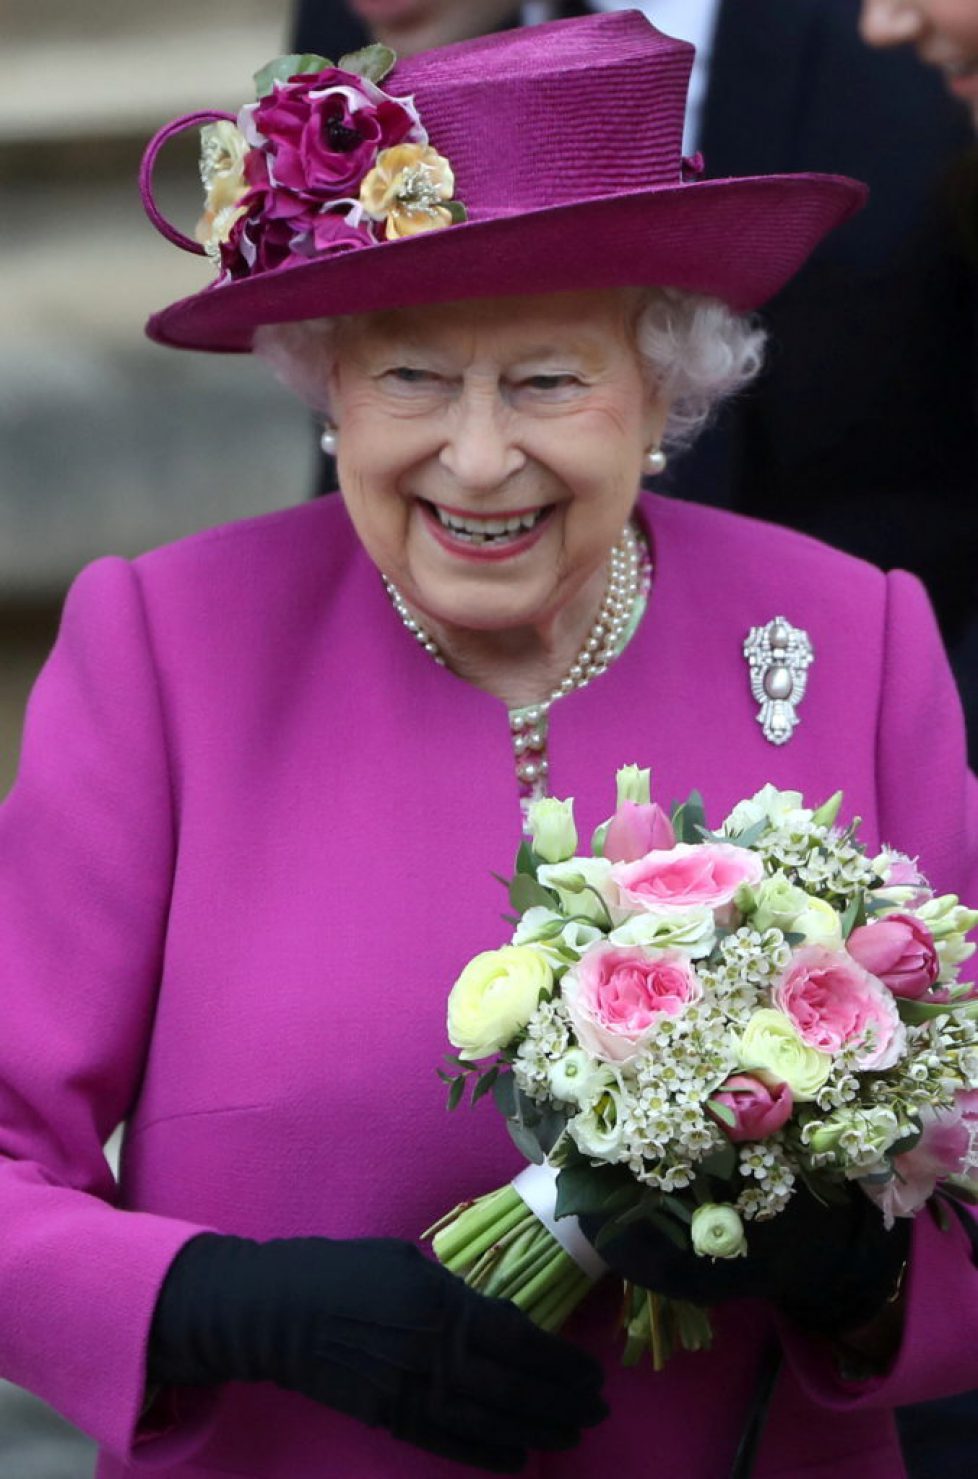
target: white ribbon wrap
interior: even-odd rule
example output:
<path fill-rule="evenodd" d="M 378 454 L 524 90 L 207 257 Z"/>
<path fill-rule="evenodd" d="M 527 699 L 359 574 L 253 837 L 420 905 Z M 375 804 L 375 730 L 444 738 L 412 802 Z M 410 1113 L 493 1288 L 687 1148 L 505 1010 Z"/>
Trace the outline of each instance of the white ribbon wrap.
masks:
<path fill-rule="evenodd" d="M 559 1219 L 555 1218 L 557 1169 L 546 1162 L 540 1165 L 531 1164 L 513 1180 L 512 1186 L 531 1211 L 546 1228 L 557 1242 L 587 1276 L 596 1282 L 607 1270 L 607 1266 L 581 1231 L 577 1217 L 567 1216 Z"/>

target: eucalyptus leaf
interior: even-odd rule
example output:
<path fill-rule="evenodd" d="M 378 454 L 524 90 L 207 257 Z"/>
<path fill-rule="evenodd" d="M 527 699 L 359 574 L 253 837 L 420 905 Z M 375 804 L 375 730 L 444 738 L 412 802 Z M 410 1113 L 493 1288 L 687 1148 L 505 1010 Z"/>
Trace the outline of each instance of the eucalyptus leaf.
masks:
<path fill-rule="evenodd" d="M 337 66 L 342 70 L 354 73 L 378 84 L 390 73 L 397 61 L 397 53 L 380 43 L 376 43 L 341 57 Z"/>
<path fill-rule="evenodd" d="M 761 836 L 770 828 L 770 822 L 765 816 L 737 835 L 723 838 L 728 842 L 743 848 L 752 849 Z"/>
<path fill-rule="evenodd" d="M 534 876 L 521 872 L 516 874 L 509 884 L 509 897 L 512 907 L 522 914 L 532 907 L 544 907 L 552 910 L 557 902 L 554 895 L 536 880 Z"/>
<path fill-rule="evenodd" d="M 494 1065 L 478 1079 L 472 1094 L 471 1104 L 475 1104 L 485 1095 L 492 1090 L 500 1072 L 498 1065 Z"/>
<path fill-rule="evenodd" d="M 448 1101 L 448 1110 L 453 1111 L 458 1107 L 462 1099 L 465 1088 L 466 1080 L 464 1075 L 457 1078 L 453 1081 L 449 1092 Z"/>
<path fill-rule="evenodd" d="M 546 1156 L 534 1132 L 522 1123 L 514 1119 L 509 1119 L 506 1124 L 511 1137 L 517 1147 L 527 1160 L 535 1164 L 543 1164 Z"/>
<path fill-rule="evenodd" d="M 516 1111 L 516 1084 L 512 1072 L 502 1072 L 492 1086 L 492 1093 L 495 1104 L 502 1114 L 508 1118 L 512 1117 Z"/>
<path fill-rule="evenodd" d="M 284 55 L 274 59 L 254 74 L 256 95 L 259 99 L 271 93 L 276 82 L 283 82 L 293 76 L 318 72 L 334 66 L 329 59 L 314 53 Z"/>

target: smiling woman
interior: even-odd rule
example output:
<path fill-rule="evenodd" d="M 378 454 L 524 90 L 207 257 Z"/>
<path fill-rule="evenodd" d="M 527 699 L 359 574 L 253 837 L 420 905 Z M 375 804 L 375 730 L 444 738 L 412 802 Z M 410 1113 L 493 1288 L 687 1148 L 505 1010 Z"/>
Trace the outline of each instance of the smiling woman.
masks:
<path fill-rule="evenodd" d="M 341 494 L 234 524 L 128 562 L 106 558 L 80 574 L 30 709 L 21 776 L 0 815 L 0 1373 L 43 1396 L 101 1444 L 99 1479 L 350 1479 L 448 1479 L 460 1473 L 524 1471 L 530 1479 L 644 1479 L 651 1443 L 661 1473 L 701 1479 L 744 1473 L 742 1436 L 785 1351 L 760 1458 L 766 1474 L 892 1479 L 901 1473 L 892 1406 L 978 1380 L 978 1285 L 963 1232 L 916 1219 L 905 1284 L 888 1277 L 904 1248 L 864 1198 L 832 1210 L 833 1253 L 811 1276 L 825 1327 L 815 1338 L 765 1274 L 751 1298 L 717 1314 L 714 1347 L 655 1376 L 617 1363 L 615 1280 L 591 1297 L 564 1341 L 537 1328 L 514 1304 L 486 1299 L 419 1252 L 417 1238 L 463 1191 L 479 1196 L 520 1169 L 506 1132 L 447 1121 L 432 1065 L 442 1052 L 446 987 L 499 924 L 498 876 L 519 844 L 529 797 L 575 796 L 581 815 L 606 815 L 604 778 L 630 762 L 652 760 L 663 799 L 704 787 L 714 817 L 765 785 L 826 797 L 842 786 L 869 836 L 916 855 L 937 891 L 978 893 L 978 815 L 954 689 L 921 588 L 783 530 L 641 491 L 641 481 L 758 367 L 762 343 L 749 318 L 864 199 L 855 181 L 825 175 L 706 180 L 681 147 L 692 49 L 619 10 L 446 48 L 399 62 L 381 46 L 346 58 L 282 57 L 256 74 L 258 97 L 232 117 L 204 112 L 163 128 L 148 148 L 141 177 L 149 217 L 172 242 L 212 259 L 214 282 L 151 318 L 148 334 L 166 346 L 261 354 L 329 420 Z M 194 241 L 163 219 L 152 196 L 153 162 L 172 133 L 201 123 L 204 212 Z M 822 1210 L 801 1199 L 806 1251 L 825 1242 Z M 118 1121 L 127 1122 L 117 1186 L 101 1150 Z M 759 718 L 788 690 L 801 707 L 781 729 Z M 850 1247 L 873 1263 L 854 1314 Z M 854 1353 L 877 1361 L 873 1379 L 850 1381 L 839 1364 Z M 653 1237 L 640 1283 L 656 1291 L 666 1275 Z"/>

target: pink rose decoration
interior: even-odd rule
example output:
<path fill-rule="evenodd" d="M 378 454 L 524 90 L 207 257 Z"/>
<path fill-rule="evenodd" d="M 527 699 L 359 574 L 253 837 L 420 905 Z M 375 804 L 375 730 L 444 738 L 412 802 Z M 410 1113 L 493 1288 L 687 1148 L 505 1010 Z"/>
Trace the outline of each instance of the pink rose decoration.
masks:
<path fill-rule="evenodd" d="M 791 1116 L 793 1109 L 793 1097 L 788 1085 L 780 1081 L 766 1082 L 750 1074 L 737 1074 L 728 1079 L 714 1095 L 713 1099 L 731 1110 L 736 1118 L 736 1124 L 731 1126 L 717 1116 L 720 1127 L 732 1142 L 764 1140 L 781 1128 Z"/>
<path fill-rule="evenodd" d="M 232 277 L 240 277 L 306 261 L 313 255 L 323 257 L 372 245 L 373 239 L 368 227 L 352 227 L 339 211 L 315 211 L 306 203 L 285 194 L 253 189 L 241 201 L 248 212 L 236 221 L 221 249 L 222 264 Z"/>
<path fill-rule="evenodd" d="M 882 1209 L 887 1228 L 891 1227 L 895 1217 L 912 1217 L 929 1199 L 940 1182 L 948 1176 L 966 1173 L 970 1165 L 971 1146 L 978 1131 L 978 1091 L 964 1091 L 957 1094 L 954 1109 L 922 1112 L 923 1134 L 915 1148 L 895 1157 L 893 1163 L 896 1174 L 886 1183 L 860 1182 L 865 1192 Z"/>
<path fill-rule="evenodd" d="M 634 862 L 654 850 L 672 850 L 676 844 L 675 832 L 668 816 L 657 803 L 638 804 L 626 800 L 618 809 L 607 830 L 603 852 L 603 856 L 613 862 Z"/>
<path fill-rule="evenodd" d="M 925 925 L 911 914 L 893 913 L 873 923 L 853 929 L 846 944 L 847 953 L 866 970 L 885 984 L 895 996 L 918 999 L 937 981 L 940 971 L 940 962 L 931 933 Z"/>
<path fill-rule="evenodd" d="M 790 1018 L 805 1044 L 832 1055 L 849 1045 L 864 1045 L 856 1060 L 860 1069 L 891 1067 L 904 1053 L 906 1035 L 893 997 L 883 984 L 844 952 L 813 945 L 796 951 L 790 964 L 772 990 L 772 1003 Z"/>
<path fill-rule="evenodd" d="M 358 196 L 360 184 L 375 163 L 379 151 L 406 141 L 426 143 L 426 136 L 410 99 L 393 99 L 365 77 L 332 68 L 313 74 L 301 74 L 275 86 L 271 93 L 243 111 L 242 128 L 250 138 L 255 131 L 264 142 L 273 185 L 315 202 Z"/>
<path fill-rule="evenodd" d="M 632 1061 L 664 1015 L 674 1017 L 702 996 L 702 987 L 686 956 L 679 951 L 616 947 L 599 941 L 586 950 L 577 964 L 566 971 L 561 988 L 580 1045 L 593 1056 L 609 1063 L 624 1064 Z"/>
<path fill-rule="evenodd" d="M 758 855 L 730 843 L 705 843 L 700 845 L 680 844 L 669 849 L 651 851 L 638 861 L 614 864 L 611 877 L 618 884 L 622 903 L 659 910 L 671 907 L 685 909 L 696 905 L 719 909 L 730 904 L 742 884 L 759 884 L 763 877 L 763 863 Z"/>

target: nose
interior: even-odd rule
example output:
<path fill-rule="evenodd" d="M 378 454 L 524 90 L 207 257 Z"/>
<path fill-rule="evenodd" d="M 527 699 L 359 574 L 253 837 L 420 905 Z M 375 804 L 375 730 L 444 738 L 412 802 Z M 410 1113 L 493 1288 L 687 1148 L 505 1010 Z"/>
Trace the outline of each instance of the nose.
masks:
<path fill-rule="evenodd" d="M 525 466 L 526 457 L 515 439 L 513 419 L 498 392 L 484 387 L 466 388 L 459 395 L 451 411 L 447 434 L 439 456 L 440 462 L 458 486 L 474 492 L 494 491 Z"/>
<path fill-rule="evenodd" d="M 899 45 L 916 40 L 923 29 L 923 18 L 917 4 L 912 0 L 863 0 L 859 25 L 860 32 L 864 41 L 871 46 L 884 47 Z"/>

